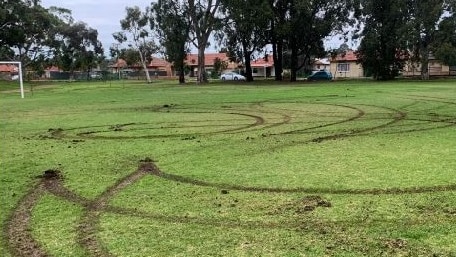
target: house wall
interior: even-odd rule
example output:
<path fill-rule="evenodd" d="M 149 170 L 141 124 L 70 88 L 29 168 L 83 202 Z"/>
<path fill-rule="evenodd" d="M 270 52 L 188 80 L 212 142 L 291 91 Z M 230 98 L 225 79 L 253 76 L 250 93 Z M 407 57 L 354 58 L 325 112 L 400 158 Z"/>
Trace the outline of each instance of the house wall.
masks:
<path fill-rule="evenodd" d="M 428 65 L 429 69 L 429 75 L 432 76 L 446 76 L 451 75 L 449 66 L 443 64 L 436 60 L 430 60 Z M 412 63 L 410 62 L 405 65 L 403 72 L 402 71 L 403 76 L 417 76 L 421 75 L 421 64 L 419 63 Z"/>
<path fill-rule="evenodd" d="M 364 71 L 361 65 L 353 61 L 348 61 L 344 62 L 331 62 L 330 67 L 330 71 L 332 74 L 334 79 L 341 78 L 360 78 L 364 77 Z M 338 69 L 339 65 L 347 67 L 346 65 L 348 65 L 348 70 L 344 70 L 342 71 Z"/>
<path fill-rule="evenodd" d="M 275 71 L 274 67 L 252 67 L 252 76 L 255 77 L 274 77 L 275 75 Z"/>
<path fill-rule="evenodd" d="M 328 64 L 314 64 L 312 67 L 313 70 L 315 71 L 322 70 L 326 70 L 330 69 L 330 65 Z"/>

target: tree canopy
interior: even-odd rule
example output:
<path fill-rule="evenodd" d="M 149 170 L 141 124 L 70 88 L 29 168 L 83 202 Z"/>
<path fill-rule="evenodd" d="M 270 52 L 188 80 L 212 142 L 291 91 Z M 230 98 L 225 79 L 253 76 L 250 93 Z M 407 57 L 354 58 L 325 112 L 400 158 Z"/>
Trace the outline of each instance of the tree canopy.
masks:
<path fill-rule="evenodd" d="M 382 80 L 387 80 L 392 79 L 397 76 L 407 60 L 409 55 L 407 45 L 409 39 L 407 27 L 403 24 L 407 24 L 408 14 L 409 10 L 405 1 L 387 0 L 382 1 L 370 0 L 362 0 L 363 8 L 362 14 L 365 27 L 361 34 L 362 40 L 357 53 L 359 59 L 365 71 L 371 73 L 373 77 Z"/>
<path fill-rule="evenodd" d="M 154 12 L 154 21 L 156 30 L 159 37 L 160 44 L 162 45 L 166 59 L 174 65 L 179 72 L 179 83 L 184 84 L 185 82 L 185 61 L 187 54 L 189 51 L 188 45 L 190 33 L 191 24 L 186 6 L 181 1 L 169 0 L 159 0 L 151 5 Z"/>
<path fill-rule="evenodd" d="M 126 8 L 125 17 L 120 20 L 121 31 L 114 33 L 113 38 L 118 42 L 111 47 L 112 56 L 124 58 L 128 63 L 141 65 L 150 83 L 147 67 L 153 55 L 160 51 L 179 73 L 179 82 L 184 83 L 185 60 L 191 44 L 198 50 L 198 82 L 204 84 L 207 80 L 204 54 L 207 48 L 217 37 L 219 46 L 226 50 L 232 60 L 242 63 L 248 81 L 253 81 L 251 59 L 269 57 L 267 52 L 272 51 L 276 80 L 281 80 L 284 68 L 290 71 L 290 80 L 295 81 L 299 73 L 309 73 L 314 59 L 330 56 L 323 41 L 332 35 L 347 36 L 346 31 L 353 31 L 360 41 L 357 56 L 366 73 L 380 80 L 392 79 L 399 75 L 406 63 L 419 63 L 422 79 L 429 79 L 428 63 L 430 58 L 436 58 L 448 65 L 456 66 L 456 0 L 349 0 L 345 1 L 329 0 L 177 0 L 158 0 L 143 10 L 136 6 Z M 74 21 L 69 10 L 57 7 L 43 8 L 39 0 L 1 0 L 0 5 L 0 59 L 21 61 L 24 68 L 39 70 L 52 63 L 67 71 L 88 71 L 100 64 L 103 58 L 103 48 L 98 38 L 98 32 L 82 21 Z"/>
<path fill-rule="evenodd" d="M 126 17 L 120 21 L 122 31 L 114 33 L 113 36 L 115 40 L 122 44 L 126 43 L 129 48 L 136 49 L 139 56 L 139 61 L 143 68 L 148 82 L 150 83 L 151 79 L 147 68 L 148 64 L 152 59 L 152 55 L 157 51 L 157 47 L 152 37 L 151 27 L 153 30 L 153 25 L 150 18 L 151 12 L 149 8 L 143 11 L 137 6 L 132 7 L 126 7 Z"/>
<path fill-rule="evenodd" d="M 8 0 L 0 1 L 1 8 L 0 9 L 0 41 L 1 45 L 0 52 L 0 58 L 8 60 L 21 61 L 24 68 L 32 68 L 36 71 L 42 71 L 48 65 L 55 64 L 60 66 L 63 70 L 74 71 L 75 69 L 90 70 L 103 55 L 103 49 L 98 37 L 98 32 L 82 22 L 75 22 L 71 16 L 71 11 L 63 8 L 53 7 L 46 9 L 40 5 L 40 1 Z"/>

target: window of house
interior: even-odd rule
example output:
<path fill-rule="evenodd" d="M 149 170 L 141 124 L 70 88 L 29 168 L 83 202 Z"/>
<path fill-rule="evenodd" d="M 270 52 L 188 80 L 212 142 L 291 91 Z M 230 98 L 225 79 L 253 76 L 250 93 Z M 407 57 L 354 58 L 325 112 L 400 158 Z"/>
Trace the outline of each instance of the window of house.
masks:
<path fill-rule="evenodd" d="M 258 69 L 257 68 L 253 68 L 252 71 L 252 73 L 258 73 Z"/>
<path fill-rule="evenodd" d="M 340 63 L 338 64 L 337 65 L 337 71 L 340 72 L 350 72 L 350 64 L 348 63 Z"/>

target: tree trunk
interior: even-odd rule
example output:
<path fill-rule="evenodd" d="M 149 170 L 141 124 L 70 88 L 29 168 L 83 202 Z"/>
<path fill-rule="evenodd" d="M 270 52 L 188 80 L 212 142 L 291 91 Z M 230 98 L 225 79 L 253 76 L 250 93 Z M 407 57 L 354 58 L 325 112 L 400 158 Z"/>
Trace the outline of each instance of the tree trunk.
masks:
<path fill-rule="evenodd" d="M 247 48 L 246 44 L 243 44 L 243 48 L 245 65 L 245 70 L 246 80 L 247 82 L 251 82 L 255 79 L 253 79 L 251 63 L 251 53 Z"/>
<path fill-rule="evenodd" d="M 275 74 L 275 80 L 278 81 L 282 81 L 283 79 L 282 73 L 283 71 L 283 64 L 282 66 L 283 58 L 283 44 L 278 42 L 274 40 L 272 44 L 273 51 L 273 55 Z"/>
<path fill-rule="evenodd" d="M 208 83 L 208 80 L 206 75 L 205 64 L 205 53 L 206 43 L 199 43 L 198 54 L 198 73 L 197 80 L 199 84 Z"/>
<path fill-rule="evenodd" d="M 145 72 L 148 84 L 149 83 L 151 83 L 151 80 L 148 69 L 147 68 L 146 62 L 143 54 L 140 49 L 139 51 L 141 63 Z"/>
<path fill-rule="evenodd" d="M 180 62 L 179 66 L 180 70 L 179 77 L 179 84 L 185 84 L 185 78 L 184 69 L 185 65 L 183 61 L 181 62 Z"/>
<path fill-rule="evenodd" d="M 298 52 L 296 44 L 296 40 L 292 39 L 290 43 L 291 47 L 291 67 L 290 78 L 290 82 L 296 82 L 297 80 L 298 61 Z"/>
<path fill-rule="evenodd" d="M 421 64 L 421 79 L 424 80 L 428 80 L 430 79 L 429 68 L 429 50 L 427 46 L 428 45 L 423 45 L 420 52 Z"/>
<path fill-rule="evenodd" d="M 250 82 L 254 81 L 254 79 L 252 73 L 251 61 L 252 60 L 248 59 L 245 61 L 246 75 L 245 73 L 246 77 L 246 81 L 248 82 Z"/>

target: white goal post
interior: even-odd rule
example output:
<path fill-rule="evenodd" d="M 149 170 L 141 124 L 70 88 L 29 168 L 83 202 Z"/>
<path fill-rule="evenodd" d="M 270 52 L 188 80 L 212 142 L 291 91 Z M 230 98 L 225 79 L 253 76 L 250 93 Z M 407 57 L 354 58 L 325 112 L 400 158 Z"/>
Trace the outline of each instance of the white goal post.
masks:
<path fill-rule="evenodd" d="M 24 98 L 24 88 L 23 84 L 22 67 L 22 63 L 20 62 L 4 61 L 0 61 L 0 64 L 9 64 L 18 65 L 18 69 L 19 77 L 20 86 L 21 98 Z"/>

